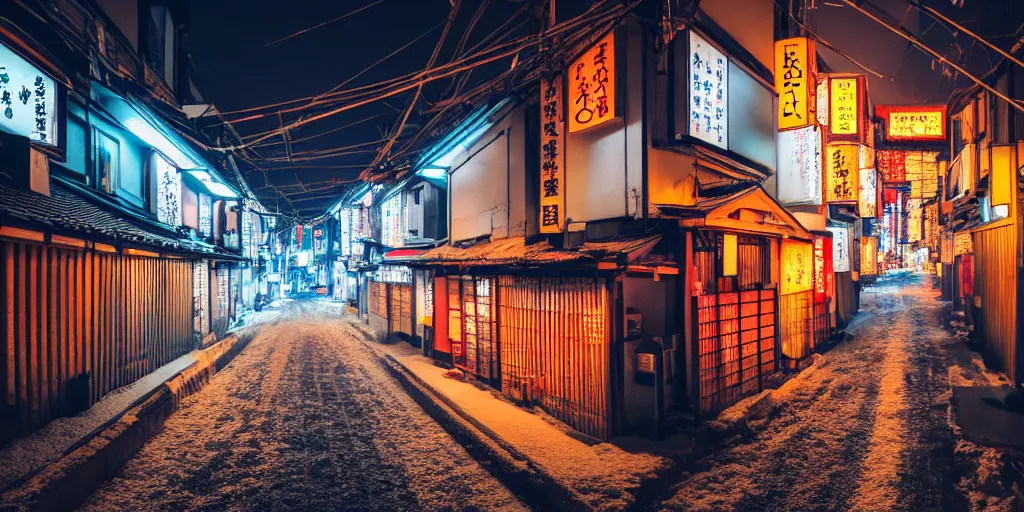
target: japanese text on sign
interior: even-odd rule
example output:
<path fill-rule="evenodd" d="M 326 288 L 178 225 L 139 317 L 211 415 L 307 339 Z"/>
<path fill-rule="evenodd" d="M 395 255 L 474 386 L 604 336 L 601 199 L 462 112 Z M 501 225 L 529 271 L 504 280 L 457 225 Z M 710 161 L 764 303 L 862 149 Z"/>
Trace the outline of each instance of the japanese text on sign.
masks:
<path fill-rule="evenodd" d="M 858 174 L 859 150 L 858 146 L 850 144 L 843 145 L 829 145 L 827 150 L 826 161 L 827 168 L 825 198 L 826 202 L 856 202 L 858 198 L 858 192 L 860 184 Z"/>
<path fill-rule="evenodd" d="M 562 82 L 560 77 L 555 77 L 550 80 L 541 80 L 541 149 L 540 232 L 545 233 L 559 233 L 564 225 L 563 215 L 564 201 L 564 152 Z"/>
<path fill-rule="evenodd" d="M 859 101 L 858 80 L 854 78 L 832 78 L 830 86 L 830 130 L 832 134 L 841 135 L 855 135 L 859 133 Z"/>
<path fill-rule="evenodd" d="M 945 105 L 923 106 L 903 106 L 877 105 L 876 110 L 876 117 L 885 120 L 886 133 L 885 138 L 892 141 L 904 140 L 913 141 L 941 141 L 945 139 L 946 133 L 946 109 Z"/>
<path fill-rule="evenodd" d="M 50 145 L 57 145 L 56 100 L 55 82 L 32 65 L 5 46 L 0 43 L 0 129 L 18 135 L 27 137 L 32 141 Z"/>
<path fill-rule="evenodd" d="M 878 239 L 875 237 L 861 237 L 861 242 L 860 275 L 878 275 L 877 265 L 878 247 Z"/>
<path fill-rule="evenodd" d="M 781 295 L 811 290 L 813 277 L 813 252 L 811 244 L 793 240 L 783 240 L 782 247 L 782 281 L 780 285 L 780 291 Z"/>
<path fill-rule="evenodd" d="M 782 40 L 775 43 L 775 62 L 777 67 L 775 71 L 776 89 L 779 95 L 778 112 L 778 126 L 779 130 L 806 126 L 812 122 L 810 104 L 811 94 L 814 94 L 813 70 L 813 44 L 806 38 L 799 37 Z"/>
<path fill-rule="evenodd" d="M 828 231 L 832 232 L 833 236 L 833 272 L 850 272 L 849 238 L 849 232 L 848 228 L 842 227 L 827 227 Z"/>
<path fill-rule="evenodd" d="M 865 218 L 872 218 L 877 216 L 877 203 L 878 199 L 877 182 L 877 171 L 874 169 L 861 169 L 859 172 L 860 176 L 860 180 L 858 200 L 858 206 L 860 217 Z"/>
<path fill-rule="evenodd" d="M 824 245 L 826 238 L 816 235 L 813 241 L 814 275 L 814 288 L 815 302 L 823 302 L 826 296 L 825 267 L 825 256 Z"/>
<path fill-rule="evenodd" d="M 817 126 L 809 126 L 802 128 L 778 133 L 778 175 L 779 185 L 778 198 L 781 204 L 821 204 L 821 135 Z"/>
<path fill-rule="evenodd" d="M 612 31 L 574 62 L 568 70 L 569 82 L 569 132 L 576 132 L 602 123 L 616 117 L 615 43 Z"/>
<path fill-rule="evenodd" d="M 697 34 L 690 32 L 690 110 L 689 135 L 722 148 L 727 148 L 728 134 L 728 62 L 725 56 Z"/>

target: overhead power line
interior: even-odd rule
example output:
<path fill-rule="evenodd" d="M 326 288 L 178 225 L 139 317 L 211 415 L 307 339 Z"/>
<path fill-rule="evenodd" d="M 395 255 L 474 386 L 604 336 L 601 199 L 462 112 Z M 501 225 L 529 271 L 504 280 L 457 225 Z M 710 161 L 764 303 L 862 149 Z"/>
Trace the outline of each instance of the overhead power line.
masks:
<path fill-rule="evenodd" d="M 1018 110 L 1024 113 L 1024 106 L 989 85 L 964 69 L 938 53 L 912 36 L 899 29 L 894 27 L 875 14 L 865 9 L 851 0 L 839 0 L 906 40 L 915 46 L 931 55 L 943 63 L 948 65 L 994 95 L 1002 99 Z M 870 5 L 869 2 L 860 1 L 865 5 Z M 878 7 L 872 6 L 873 10 Z"/>
<path fill-rule="evenodd" d="M 816 41 L 852 63 L 864 71 L 869 73 L 883 80 L 894 81 L 893 77 L 883 74 L 868 67 L 829 42 L 808 27 L 795 16 L 789 12 L 776 0 L 775 3 L 775 8 L 784 13 L 808 35 Z"/>
<path fill-rule="evenodd" d="M 927 14 L 934 19 L 942 21 L 952 26 L 958 30 L 972 37 L 988 47 L 994 50 L 1007 59 L 1024 69 L 1024 62 L 1014 56 L 1010 53 L 1006 51 L 951 19 L 940 13 L 934 9 L 923 4 L 918 0 L 909 0 L 917 9 Z"/>
<path fill-rule="evenodd" d="M 340 16 L 333 19 L 299 31 L 284 37 L 268 43 L 264 46 L 267 47 L 282 42 L 314 30 L 341 20 L 358 13 L 383 2 L 383 0 L 377 0 L 360 8 Z"/>

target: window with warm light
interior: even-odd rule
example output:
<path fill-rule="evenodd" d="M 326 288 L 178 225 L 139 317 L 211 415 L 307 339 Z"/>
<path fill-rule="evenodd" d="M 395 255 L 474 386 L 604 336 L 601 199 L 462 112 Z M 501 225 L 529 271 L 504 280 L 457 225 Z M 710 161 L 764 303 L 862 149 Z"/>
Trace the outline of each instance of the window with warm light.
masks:
<path fill-rule="evenodd" d="M 736 235 L 732 234 L 724 234 L 723 239 L 722 274 L 727 277 L 738 275 L 737 255 L 738 257 L 738 240 Z"/>

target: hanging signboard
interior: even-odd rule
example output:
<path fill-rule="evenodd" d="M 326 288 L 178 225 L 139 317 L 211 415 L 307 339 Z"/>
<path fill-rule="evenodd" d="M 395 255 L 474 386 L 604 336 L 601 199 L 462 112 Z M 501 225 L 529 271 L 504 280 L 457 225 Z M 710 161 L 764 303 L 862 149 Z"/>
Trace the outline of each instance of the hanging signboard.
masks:
<path fill-rule="evenodd" d="M 789 239 L 784 239 L 782 243 L 782 251 L 781 255 L 782 265 L 782 274 L 779 292 L 783 295 L 811 290 L 813 286 L 813 253 L 812 244 Z"/>
<path fill-rule="evenodd" d="M 827 290 L 825 276 L 826 267 L 825 262 L 825 245 L 828 240 L 822 236 L 815 236 L 813 240 L 814 296 L 815 303 L 822 303 L 826 300 Z"/>
<path fill-rule="evenodd" d="M 575 61 L 568 70 L 569 83 L 569 132 L 574 133 L 603 123 L 616 117 L 616 81 L 615 40 L 613 30 Z"/>
<path fill-rule="evenodd" d="M 876 155 L 878 170 L 882 173 L 884 180 L 887 184 L 898 184 L 906 181 L 905 152 L 901 150 L 877 150 Z"/>
<path fill-rule="evenodd" d="M 829 93 L 828 86 L 829 82 L 827 78 L 817 81 L 816 92 L 816 118 L 819 124 L 823 126 L 828 126 L 829 113 L 830 113 L 828 97 L 829 99 Z"/>
<path fill-rule="evenodd" d="M 815 67 L 816 54 L 813 41 L 804 36 L 775 41 L 775 80 L 776 90 L 779 95 L 778 110 L 778 130 L 783 130 L 805 127 L 813 123 L 814 115 L 812 104 L 816 94 Z"/>
<path fill-rule="evenodd" d="M 0 43 L 0 129 L 13 134 L 28 137 L 31 141 L 54 146 L 58 144 L 57 129 L 56 88 L 55 81 L 4 45 Z"/>
<path fill-rule="evenodd" d="M 860 275 L 874 276 L 878 274 L 878 264 L 877 260 L 878 246 L 878 241 L 877 237 L 865 236 L 860 238 L 861 246 L 860 269 Z"/>
<path fill-rule="evenodd" d="M 797 204 L 821 204 L 821 133 L 817 126 L 811 126 L 778 133 L 778 200 L 782 205 Z"/>
<path fill-rule="evenodd" d="M 834 272 L 850 272 L 849 233 L 848 228 L 842 227 L 827 227 L 828 231 L 832 232 L 833 236 L 832 240 L 833 244 L 833 268 Z"/>
<path fill-rule="evenodd" d="M 945 105 L 923 106 L 895 106 L 877 105 L 876 110 L 876 116 L 884 121 L 885 129 L 885 139 L 889 141 L 934 141 L 938 142 L 946 140 L 946 123 L 947 111 Z"/>
<path fill-rule="evenodd" d="M 563 93 L 561 77 L 555 77 L 549 80 L 541 80 L 541 156 L 540 233 L 561 233 L 564 223 L 563 214 L 565 197 L 564 188 L 564 150 Z"/>
<path fill-rule="evenodd" d="M 954 248 L 953 233 L 947 231 L 942 233 L 941 238 L 942 238 L 940 254 L 942 264 L 952 264 L 954 260 Z"/>
<path fill-rule="evenodd" d="M 907 199 L 907 242 L 911 243 L 922 241 L 923 209 L 921 199 Z"/>
<path fill-rule="evenodd" d="M 839 140 L 862 141 L 866 129 L 862 111 L 864 103 L 864 76 L 830 76 L 829 81 L 829 126 L 830 140 Z"/>
<path fill-rule="evenodd" d="M 199 194 L 199 232 L 202 237 L 208 237 L 212 236 L 212 199 L 210 196 L 203 194 Z"/>
<path fill-rule="evenodd" d="M 860 217 L 865 218 L 872 218 L 877 216 L 877 200 L 878 196 L 877 185 L 877 171 L 874 169 L 861 169 L 859 172 L 860 182 L 858 198 L 858 208 Z"/>
<path fill-rule="evenodd" d="M 690 77 L 689 100 L 690 110 L 689 135 L 708 143 L 727 150 L 728 142 L 728 61 L 724 54 L 719 51 L 695 32 L 690 31 Z"/>
<path fill-rule="evenodd" d="M 859 146 L 851 144 L 829 144 L 825 160 L 826 169 L 825 192 L 824 200 L 828 203 L 857 202 L 860 183 L 858 174 L 859 152 Z"/>

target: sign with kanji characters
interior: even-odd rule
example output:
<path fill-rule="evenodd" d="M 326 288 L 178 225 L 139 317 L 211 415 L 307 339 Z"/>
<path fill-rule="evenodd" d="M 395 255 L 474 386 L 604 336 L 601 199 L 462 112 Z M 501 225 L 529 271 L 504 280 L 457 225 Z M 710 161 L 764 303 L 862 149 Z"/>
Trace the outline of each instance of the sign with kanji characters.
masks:
<path fill-rule="evenodd" d="M 825 199 L 826 203 L 843 202 L 857 202 L 860 185 L 858 168 L 859 160 L 859 146 L 852 144 L 830 144 L 827 148 L 825 163 L 826 168 L 825 177 Z"/>
<path fill-rule="evenodd" d="M 905 161 L 905 152 L 901 150 L 877 150 L 876 154 L 878 170 L 881 172 L 885 182 L 890 184 L 899 183 L 907 181 Z"/>
<path fill-rule="evenodd" d="M 859 172 L 860 182 L 858 198 L 858 208 L 860 217 L 865 218 L 872 218 L 877 216 L 877 203 L 878 197 L 877 184 L 877 171 L 874 169 L 861 169 Z"/>
<path fill-rule="evenodd" d="M 829 95 L 828 86 L 829 82 L 827 78 L 818 81 L 816 88 L 816 118 L 819 124 L 823 126 L 828 126 L 829 112 Z"/>
<path fill-rule="evenodd" d="M 541 81 L 541 135 L 540 226 L 540 233 L 560 233 L 564 225 L 564 205 L 565 201 L 564 174 L 565 150 L 564 145 L 563 92 L 561 76 Z"/>
<path fill-rule="evenodd" d="M 862 117 L 863 99 L 863 77 L 829 77 L 829 131 L 834 138 L 844 140 L 860 140 L 864 129 Z"/>
<path fill-rule="evenodd" d="M 778 200 L 782 205 L 797 204 L 821 204 L 822 195 L 821 190 L 822 146 L 820 129 L 813 125 L 802 128 L 781 132 L 777 134 L 778 158 Z"/>
<path fill-rule="evenodd" d="M 569 118 L 569 132 L 574 133 L 603 123 L 616 117 L 616 90 L 615 45 L 614 30 L 599 41 L 572 64 L 568 70 Z"/>
<path fill-rule="evenodd" d="M 775 41 L 775 80 L 776 90 L 779 95 L 778 110 L 778 130 L 805 127 L 814 122 L 814 113 L 811 101 L 816 98 L 815 63 L 814 43 L 805 36 Z"/>
<path fill-rule="evenodd" d="M 323 238 L 323 230 L 319 228 L 313 230 L 313 237 L 318 240 Z"/>
<path fill-rule="evenodd" d="M 812 244 L 790 239 L 783 239 L 782 244 L 782 251 L 781 255 L 782 265 L 782 274 L 779 292 L 783 295 L 811 290 L 813 285 L 813 253 Z"/>
<path fill-rule="evenodd" d="M 55 81 L 4 45 L 0 43 L 0 129 L 13 134 L 28 137 L 31 141 L 54 146 L 58 144 L 57 138 L 56 91 Z"/>
<path fill-rule="evenodd" d="M 833 272 L 850 272 L 849 229 L 845 227 L 828 227 L 827 229 L 832 233 L 833 253 Z"/>
<path fill-rule="evenodd" d="M 690 46 L 689 135 L 724 149 L 728 147 L 728 60 L 722 53 L 696 33 L 690 31 Z"/>
<path fill-rule="evenodd" d="M 878 241 L 877 237 L 866 236 L 860 238 L 861 246 L 860 269 L 860 274 L 870 276 L 878 274 Z"/>
<path fill-rule="evenodd" d="M 884 120 L 885 126 L 885 139 L 891 141 L 944 141 L 946 137 L 946 106 L 942 105 L 930 106 L 892 106 L 878 105 L 876 109 L 876 116 Z"/>
<path fill-rule="evenodd" d="M 827 292 L 825 253 L 825 244 L 828 238 L 821 236 L 815 236 L 813 240 L 814 283 L 814 295 L 815 303 L 822 303 L 826 300 Z"/>

